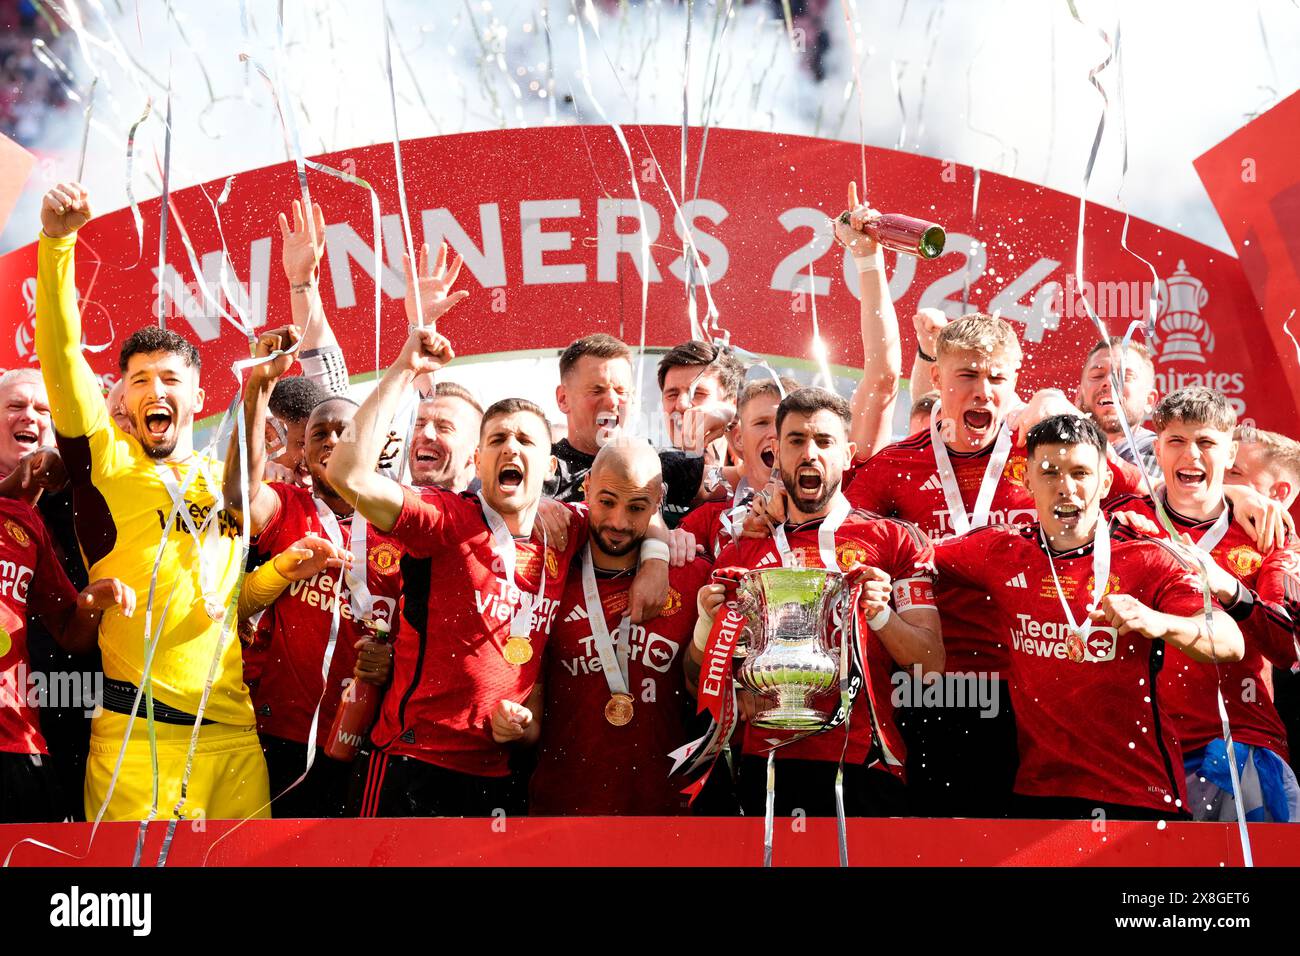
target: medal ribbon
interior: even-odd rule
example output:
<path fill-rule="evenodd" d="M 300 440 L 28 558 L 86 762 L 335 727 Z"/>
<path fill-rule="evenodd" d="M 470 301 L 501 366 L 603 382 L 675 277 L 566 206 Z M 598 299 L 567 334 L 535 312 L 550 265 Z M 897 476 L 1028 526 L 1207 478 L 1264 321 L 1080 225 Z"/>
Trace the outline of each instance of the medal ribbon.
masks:
<path fill-rule="evenodd" d="M 605 614 L 597 586 L 590 544 L 583 551 L 582 580 L 585 603 L 592 633 L 605 677 L 611 693 L 629 695 L 628 684 L 628 664 L 630 648 L 630 616 L 625 612 L 620 621 L 616 648 L 605 619 Z"/>
<path fill-rule="evenodd" d="M 1060 586 L 1050 547 L 1040 525 L 1040 538 L 1046 552 L 1057 596 L 1072 631 L 1079 635 L 1085 646 L 1094 625 L 1088 614 L 1098 606 L 1101 598 L 1105 593 L 1110 572 L 1111 556 L 1110 529 L 1108 520 L 1103 514 L 1099 520 L 1094 538 L 1093 551 L 1093 572 L 1094 584 L 1091 603 L 1086 607 L 1082 625 L 1076 622 L 1067 600 Z"/>
<path fill-rule="evenodd" d="M 851 510 L 851 506 L 843 494 L 837 491 L 827 514 L 818 530 L 819 555 L 824 570 L 839 571 L 835 545 L 835 534 Z M 773 537 L 781 558 L 782 567 L 790 567 L 791 552 L 784 524 L 774 530 Z"/>
<path fill-rule="evenodd" d="M 349 603 L 359 624 L 371 617 L 374 603 L 374 599 L 369 590 L 367 576 L 367 523 L 359 512 L 354 512 L 351 518 L 349 549 L 353 557 L 352 566 L 345 571 L 344 580 L 349 591 Z M 327 537 L 336 548 L 343 549 L 341 524 L 332 510 L 320 498 L 314 498 L 317 513 Z"/>
<path fill-rule="evenodd" d="M 1004 422 L 1001 427 L 978 492 L 973 513 L 967 514 L 947 448 L 939 434 L 938 421 L 940 407 L 937 402 L 931 411 L 930 433 L 938 475 L 947 505 L 951 524 L 956 534 L 963 534 L 972 529 L 987 526 L 993 497 L 1010 452 L 1012 441 L 1011 431 Z"/>
<path fill-rule="evenodd" d="M 495 541 L 494 551 L 501 561 L 505 578 L 519 596 L 519 606 L 513 617 L 510 636 L 531 639 L 531 615 L 534 605 L 540 609 L 544 599 L 546 576 L 545 560 L 546 540 L 545 527 L 542 528 L 542 549 L 539 590 L 535 597 L 519 587 L 516 575 L 516 561 L 515 540 L 499 513 L 489 504 L 480 489 L 478 496 L 484 516 Z"/>

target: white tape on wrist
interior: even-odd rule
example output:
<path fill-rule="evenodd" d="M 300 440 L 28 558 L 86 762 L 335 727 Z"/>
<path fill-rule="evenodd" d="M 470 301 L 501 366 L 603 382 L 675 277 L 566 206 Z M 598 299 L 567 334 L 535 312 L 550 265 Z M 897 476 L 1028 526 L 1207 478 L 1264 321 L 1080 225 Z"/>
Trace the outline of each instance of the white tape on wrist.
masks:
<path fill-rule="evenodd" d="M 670 561 L 670 550 L 667 543 L 656 539 L 647 539 L 642 542 L 640 550 L 640 557 L 641 561 L 653 560 L 658 559 L 666 562 Z"/>
<path fill-rule="evenodd" d="M 892 615 L 892 610 L 887 604 L 884 608 L 871 618 L 867 620 L 867 626 L 874 632 L 880 631 L 887 623 Z"/>
<path fill-rule="evenodd" d="M 873 255 L 862 257 L 854 257 L 854 261 L 856 265 L 858 272 L 862 274 L 869 272 L 879 271 L 883 269 L 883 257 L 878 249 Z"/>

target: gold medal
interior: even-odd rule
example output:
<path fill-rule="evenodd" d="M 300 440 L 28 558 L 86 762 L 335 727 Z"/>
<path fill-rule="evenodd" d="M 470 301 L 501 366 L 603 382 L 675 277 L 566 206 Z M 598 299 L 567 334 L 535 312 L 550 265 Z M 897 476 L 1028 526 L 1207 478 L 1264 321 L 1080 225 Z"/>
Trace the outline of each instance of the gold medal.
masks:
<path fill-rule="evenodd" d="M 613 726 L 619 727 L 624 726 L 631 722 L 634 712 L 633 699 L 630 695 L 622 693 L 614 693 L 604 707 L 604 714 L 607 722 Z"/>
<path fill-rule="evenodd" d="M 1076 663 L 1083 662 L 1085 658 L 1085 648 L 1082 635 L 1077 631 L 1071 631 L 1065 641 L 1066 655 L 1069 660 Z"/>
<path fill-rule="evenodd" d="M 503 648 L 503 655 L 506 661 L 513 665 L 520 666 L 531 660 L 533 653 L 530 640 L 525 637 L 513 636 L 508 639 Z"/>

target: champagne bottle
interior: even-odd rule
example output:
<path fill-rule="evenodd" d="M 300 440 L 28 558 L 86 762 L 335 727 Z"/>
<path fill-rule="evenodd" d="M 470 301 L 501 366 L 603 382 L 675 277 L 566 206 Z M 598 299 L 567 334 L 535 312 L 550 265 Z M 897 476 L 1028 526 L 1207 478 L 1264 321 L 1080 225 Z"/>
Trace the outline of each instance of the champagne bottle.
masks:
<path fill-rule="evenodd" d="M 882 246 L 898 253 L 929 259 L 937 258 L 943 251 L 946 236 L 943 227 L 935 223 L 900 214 L 885 214 L 864 223 L 862 231 Z M 846 211 L 839 218 L 839 222 L 850 224 L 850 213 Z"/>
<path fill-rule="evenodd" d="M 383 689 L 367 681 L 352 680 L 345 682 L 344 691 L 324 748 L 326 755 L 333 759 L 348 762 L 354 759 L 358 750 L 375 721 Z M 388 633 L 384 622 L 375 622 L 376 641 L 387 643 Z"/>

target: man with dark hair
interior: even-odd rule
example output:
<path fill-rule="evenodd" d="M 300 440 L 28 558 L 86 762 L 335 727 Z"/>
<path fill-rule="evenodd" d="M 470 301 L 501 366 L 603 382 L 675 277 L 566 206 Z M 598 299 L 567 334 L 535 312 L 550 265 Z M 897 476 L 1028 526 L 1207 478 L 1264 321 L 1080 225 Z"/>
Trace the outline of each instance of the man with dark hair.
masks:
<path fill-rule="evenodd" d="M 734 417 L 737 394 L 745 372 L 744 366 L 727 348 L 697 340 L 691 340 L 674 347 L 661 358 L 656 371 L 661 395 L 661 407 L 670 445 L 684 451 L 702 453 L 707 445 L 718 439 Z"/>
<path fill-rule="evenodd" d="M 454 382 L 442 381 L 435 384 L 433 397 L 420 401 L 411 437 L 409 465 L 412 483 L 417 487 L 438 486 L 454 492 L 478 490 L 473 461 L 483 414 L 483 408 L 469 390 Z"/>
<path fill-rule="evenodd" d="M 329 394 L 315 381 L 304 376 L 282 377 L 276 383 L 267 403 L 269 413 L 265 418 L 264 432 L 269 460 L 291 472 L 297 484 L 307 488 L 311 480 L 310 472 L 304 460 L 304 436 L 307 420 L 311 413 Z"/>
<path fill-rule="evenodd" d="M 1038 519 L 1029 525 L 987 525 L 935 545 L 935 563 L 941 578 L 985 595 L 984 613 L 1010 646 L 1010 685 L 1019 739 L 1019 758 L 1011 815 L 1037 818 L 1122 819 L 1187 818 L 1188 804 L 1177 739 L 1172 724 L 1168 667 L 1186 660 L 1225 663 L 1240 659 L 1244 645 L 1236 622 L 1215 604 L 1207 624 L 1202 595 L 1190 570 L 1168 546 L 1121 527 L 1112 528 L 1100 509 L 1113 475 L 1106 459 L 1107 440 L 1093 421 L 1073 414 L 1046 418 L 1028 430 L 1026 482 Z M 1182 651 L 1165 665 L 1166 646 Z"/>
<path fill-rule="evenodd" d="M 240 571 L 239 526 L 222 507 L 219 463 L 193 449 L 193 422 L 205 404 L 197 349 L 178 334 L 151 327 L 132 333 L 122 349 L 123 402 L 135 434 L 126 436 L 111 420 L 96 377 L 84 358 L 74 272 L 75 233 L 92 218 L 86 191 L 78 184 L 62 184 L 47 192 L 42 204 L 37 283 L 36 348 L 51 399 L 52 418 L 73 486 L 78 538 L 92 578 L 116 577 L 137 594 L 159 596 L 154 605 L 131 617 L 118 608 L 108 609 L 99 626 L 105 681 L 104 709 L 94 720 L 85 784 L 85 803 L 88 818 L 103 809 L 104 820 L 144 819 L 166 806 L 179 816 L 233 819 L 266 814 L 267 778 L 235 630 L 234 592 Z M 152 723 L 146 725 L 147 693 L 152 695 Z M 142 630 L 147 618 L 156 630 L 147 641 Z"/>
<path fill-rule="evenodd" d="M 747 383 L 741 391 L 737 403 L 737 420 L 726 437 L 733 456 L 740 463 L 731 495 L 699 505 L 681 521 L 680 529 L 691 533 L 708 556 L 715 557 L 727 545 L 735 542 L 740 535 L 744 514 L 753 495 L 767 487 L 776 474 L 776 415 L 778 406 L 784 396 L 800 388 L 799 383 L 788 376 L 777 379 L 765 377 Z"/>
<path fill-rule="evenodd" d="M 566 417 L 567 435 L 553 445 L 551 451 L 557 462 L 556 473 L 544 486 L 545 494 L 562 502 L 575 503 L 583 500 L 582 483 L 600 447 L 616 433 L 626 412 L 633 385 L 632 353 L 624 343 L 606 334 L 598 333 L 577 340 L 569 345 L 560 357 L 560 382 L 556 390 L 557 404 Z M 692 505 L 704 497 L 705 459 L 699 455 L 692 457 L 676 451 L 664 451 L 659 453 L 666 489 L 664 516 L 669 526 L 674 526 Z"/>
<path fill-rule="evenodd" d="M 1295 627 L 1278 595 L 1260 583 L 1293 567 L 1297 556 L 1295 543 L 1263 553 L 1233 518 L 1233 505 L 1224 495 L 1224 479 L 1237 454 L 1235 410 L 1220 392 L 1196 385 L 1170 393 L 1156 407 L 1152 418 L 1157 434 L 1155 452 L 1163 473 L 1162 503 L 1181 545 L 1188 548 L 1204 566 L 1211 594 L 1239 624 L 1245 640 L 1243 658 L 1221 666 L 1179 660 L 1168 672 L 1171 708 L 1184 757 L 1191 812 L 1196 819 L 1233 820 L 1237 817 L 1218 702 L 1221 695 L 1240 768 L 1246 819 L 1276 822 L 1300 821 L 1300 789 L 1290 768 L 1287 731 L 1272 701 L 1272 667 L 1289 668 L 1296 660 Z M 1151 498 L 1136 495 L 1113 502 L 1113 508 L 1155 519 L 1158 511 Z"/>
<path fill-rule="evenodd" d="M 1160 398 L 1155 383 L 1154 366 L 1149 348 L 1131 340 L 1126 348 L 1122 336 L 1111 336 L 1108 340 L 1096 342 L 1088 354 L 1083 369 L 1077 397 L 1078 407 L 1096 421 L 1117 453 L 1126 461 L 1140 467 L 1155 480 L 1159 481 L 1160 469 L 1154 454 L 1155 432 L 1142 426 Z M 1113 392 L 1111 371 L 1114 363 L 1116 367 L 1123 362 L 1122 394 L 1117 399 Z M 1124 424 L 1128 425 L 1137 447 L 1131 447 L 1124 433 Z"/>
<path fill-rule="evenodd" d="M 363 816 L 442 815 L 489 815 L 498 810 L 517 811 L 523 802 L 510 786 L 508 742 L 536 738 L 529 700 L 573 556 L 586 541 L 586 517 L 574 512 L 563 551 L 532 535 L 544 481 L 554 470 L 549 426 L 541 409 L 525 399 L 505 399 L 485 410 L 475 462 L 482 489 L 475 495 L 453 493 L 440 488 L 406 489 L 373 470 L 384 438 L 378 423 L 387 422 L 418 376 L 438 371 L 455 356 L 447 339 L 428 328 L 413 330 L 400 354 L 356 414 L 349 435 L 334 451 L 325 469 L 328 482 L 373 527 L 389 535 L 403 553 L 404 602 L 395 647 L 393 683 L 353 773 L 352 802 Z M 644 544 L 644 562 L 658 566 L 658 581 L 649 581 L 656 611 L 667 594 L 666 543 Z M 445 311 L 455 302 L 447 280 L 438 298 L 424 301 Z"/>
<path fill-rule="evenodd" d="M 854 626 L 841 631 L 844 641 L 861 634 L 859 646 L 850 648 L 861 687 L 849 726 L 846 752 L 843 731 L 796 735 L 746 726 L 739 780 L 740 799 L 747 814 L 762 814 L 765 801 L 766 757 L 776 739 L 776 812 L 786 816 L 797 808 L 810 815 L 835 814 L 836 774 L 841 755 L 845 753 L 843 787 L 846 812 L 855 815 L 889 816 L 907 813 L 903 771 L 904 747 L 894 720 L 890 674 L 898 667 L 919 666 L 927 672 L 942 671 L 944 654 L 931 585 L 929 542 L 912 524 L 853 510 L 839 489 L 856 448 L 846 437 L 853 421 L 849 402 L 820 388 L 801 388 L 786 396 L 777 408 L 778 454 L 781 487 L 770 500 L 757 496 L 769 518 L 780 523 L 772 537 L 742 539 L 719 554 L 717 568 L 739 571 L 776 566 L 821 567 L 849 575 L 862 586 Z M 698 595 L 701 620 L 685 663 L 688 686 L 696 686 L 712 620 L 725 597 L 722 584 L 703 586 Z M 753 708 L 741 703 L 742 714 Z"/>
<path fill-rule="evenodd" d="M 298 328 L 290 326 L 262 333 L 255 348 L 256 357 L 279 356 L 250 368 L 242 400 L 248 446 L 247 474 L 249 531 L 257 560 L 267 562 L 310 534 L 328 540 L 338 551 L 352 554 L 352 565 L 344 572 L 323 571 L 294 584 L 264 564 L 259 574 L 282 592 L 259 617 L 253 642 L 244 655 L 262 748 L 268 764 L 275 817 L 327 817 L 343 815 L 350 767 L 318 754 L 306 779 L 283 797 L 279 796 L 306 770 L 309 746 L 324 747 L 347 682 L 360 679 L 381 686 L 387 679 L 392 645 L 380 642 L 395 629 L 401 589 L 400 550 L 356 515 L 352 506 L 330 486 L 324 469 L 355 413 L 358 405 L 346 397 L 326 395 L 315 383 L 302 378 L 321 399 L 301 423 L 304 444 L 302 466 L 309 479 L 308 486 L 263 480 L 268 456 L 265 438 L 269 399 L 279 389 L 299 341 Z M 242 513 L 241 445 L 233 431 L 224 469 L 224 490 L 230 512 L 238 519 Z M 328 678 L 321 678 L 326 655 L 329 659 Z"/>

